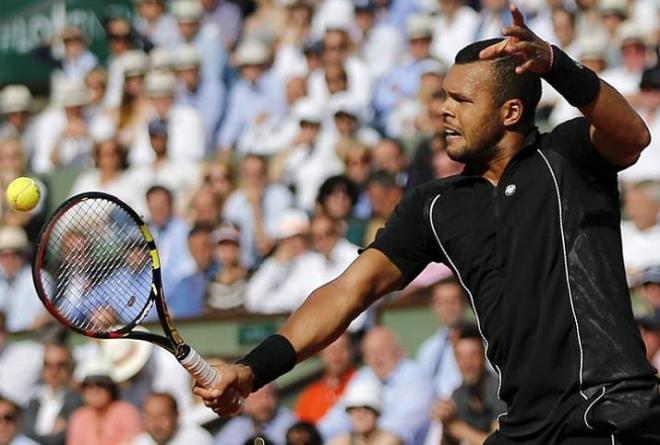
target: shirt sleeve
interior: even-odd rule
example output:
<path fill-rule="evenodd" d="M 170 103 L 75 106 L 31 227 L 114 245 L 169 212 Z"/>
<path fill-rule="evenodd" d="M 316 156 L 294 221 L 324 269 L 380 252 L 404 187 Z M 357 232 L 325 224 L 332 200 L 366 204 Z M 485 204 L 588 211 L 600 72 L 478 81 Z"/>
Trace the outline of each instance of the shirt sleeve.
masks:
<path fill-rule="evenodd" d="M 403 274 L 406 285 L 410 282 L 432 261 L 442 261 L 442 257 L 430 229 L 429 211 L 430 203 L 426 192 L 427 186 L 416 188 L 405 194 L 386 223 L 384 227 L 378 230 L 375 241 L 366 248 L 375 248 L 387 256 Z"/>
<path fill-rule="evenodd" d="M 622 168 L 616 167 L 603 158 L 591 141 L 590 130 L 591 124 L 583 117 L 578 117 L 564 122 L 553 129 L 548 136 L 548 140 L 551 144 L 552 148 L 564 156 L 564 157 L 584 171 L 597 175 L 610 175 L 615 174 Z"/>

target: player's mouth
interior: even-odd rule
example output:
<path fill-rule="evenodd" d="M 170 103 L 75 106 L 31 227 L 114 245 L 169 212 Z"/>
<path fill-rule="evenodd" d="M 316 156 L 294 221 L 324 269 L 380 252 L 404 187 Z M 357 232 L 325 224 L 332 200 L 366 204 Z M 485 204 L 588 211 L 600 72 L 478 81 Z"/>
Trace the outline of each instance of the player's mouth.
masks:
<path fill-rule="evenodd" d="M 445 127 L 445 137 L 447 141 L 449 141 L 457 139 L 463 135 L 457 130 L 453 128 L 446 126 Z"/>

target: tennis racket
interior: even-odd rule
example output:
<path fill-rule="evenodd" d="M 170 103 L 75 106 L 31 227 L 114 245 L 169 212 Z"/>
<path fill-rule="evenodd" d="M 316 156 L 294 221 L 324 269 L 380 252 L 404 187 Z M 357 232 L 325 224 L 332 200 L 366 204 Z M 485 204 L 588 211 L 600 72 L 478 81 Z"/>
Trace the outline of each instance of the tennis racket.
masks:
<path fill-rule="evenodd" d="M 127 338 L 151 342 L 171 352 L 199 384 L 208 387 L 220 380 L 217 372 L 194 349 L 184 342 L 174 325 L 168 312 L 162 287 L 159 256 L 155 243 L 147 225 L 133 209 L 116 197 L 101 192 L 88 192 L 71 197 L 54 212 L 41 231 L 32 269 L 34 283 L 39 297 L 48 311 L 63 325 L 86 336 L 101 339 Z M 154 304 L 164 335 L 159 335 L 134 329 L 145 317 Z"/>

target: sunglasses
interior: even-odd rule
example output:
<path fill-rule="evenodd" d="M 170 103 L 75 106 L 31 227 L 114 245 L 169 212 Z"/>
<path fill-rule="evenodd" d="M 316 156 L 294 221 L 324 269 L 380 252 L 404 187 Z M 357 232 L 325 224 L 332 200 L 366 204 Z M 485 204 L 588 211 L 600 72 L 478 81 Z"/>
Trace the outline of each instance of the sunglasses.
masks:
<path fill-rule="evenodd" d="M 111 40 L 115 40 L 119 41 L 123 40 L 125 41 L 130 39 L 130 34 L 109 34 L 108 37 Z"/>
<path fill-rule="evenodd" d="M 16 422 L 18 417 L 17 413 L 12 413 L 10 414 L 0 415 L 0 420 L 5 422 L 10 423 Z"/>
<path fill-rule="evenodd" d="M 47 362 L 47 361 L 43 363 L 43 368 L 47 368 L 68 369 L 70 366 L 70 362 L 60 361 L 62 362 Z"/>

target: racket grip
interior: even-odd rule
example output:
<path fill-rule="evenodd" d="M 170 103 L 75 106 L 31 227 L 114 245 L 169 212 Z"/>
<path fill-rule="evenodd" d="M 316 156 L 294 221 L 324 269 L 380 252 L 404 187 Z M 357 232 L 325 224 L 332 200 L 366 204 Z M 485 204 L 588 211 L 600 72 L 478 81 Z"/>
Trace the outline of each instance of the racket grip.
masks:
<path fill-rule="evenodd" d="M 189 347 L 189 352 L 184 358 L 180 359 L 180 362 L 198 383 L 205 387 L 209 387 L 212 386 L 219 381 L 219 376 L 216 370 L 195 350 L 191 347 Z"/>

